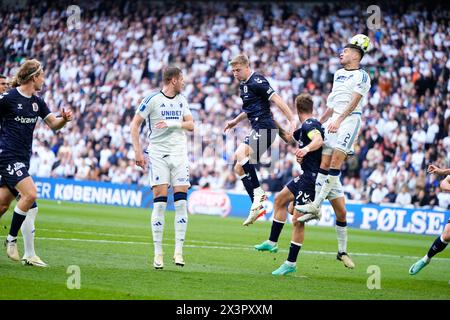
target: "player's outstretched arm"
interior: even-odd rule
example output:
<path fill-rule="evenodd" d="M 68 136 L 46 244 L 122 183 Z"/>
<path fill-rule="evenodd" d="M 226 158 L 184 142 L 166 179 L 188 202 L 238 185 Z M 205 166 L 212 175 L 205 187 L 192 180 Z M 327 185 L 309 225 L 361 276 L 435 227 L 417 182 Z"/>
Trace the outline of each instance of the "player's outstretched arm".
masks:
<path fill-rule="evenodd" d="M 290 124 L 289 133 L 291 136 L 296 129 L 296 122 L 290 108 L 289 107 L 277 93 L 275 93 L 271 96 L 270 100 L 277 105 L 277 106 L 282 112 L 286 117 Z"/>
<path fill-rule="evenodd" d="M 320 148 L 323 144 L 323 139 L 319 131 L 317 130 L 312 130 L 308 135 L 310 136 L 311 142 L 306 146 L 296 151 L 295 154 L 297 158 L 303 158 L 308 153 L 312 151 L 314 151 Z"/>
<path fill-rule="evenodd" d="M 355 109 L 362 98 L 362 95 L 356 92 L 353 92 L 352 95 L 350 102 L 347 107 L 341 115 L 334 121 L 328 126 L 328 131 L 332 133 L 337 131 L 340 125 L 345 118 L 352 113 L 354 109 Z"/>
<path fill-rule="evenodd" d="M 282 128 L 280 124 L 276 121 L 274 121 L 276 126 L 279 131 L 279 135 L 282 140 L 289 144 L 290 143 L 295 143 L 295 140 L 292 134 L 291 134 L 286 130 Z"/>
<path fill-rule="evenodd" d="M 428 169 L 428 173 L 439 175 L 450 175 L 450 168 L 446 169 L 442 169 L 434 165 L 429 165 Z"/>
<path fill-rule="evenodd" d="M 237 125 L 238 123 L 247 118 L 247 114 L 245 112 L 241 112 L 237 117 L 232 120 L 228 122 L 224 129 L 224 133 L 228 132 L 226 131 L 230 129 L 231 129 Z"/>
<path fill-rule="evenodd" d="M 45 122 L 53 131 L 57 131 L 64 127 L 67 122 L 72 121 L 72 112 L 69 108 L 67 111 L 63 108 L 61 112 L 61 117 L 57 117 L 53 114 L 51 114 L 47 117 L 45 118 Z"/>
<path fill-rule="evenodd" d="M 136 165 L 140 167 L 145 170 L 146 168 L 146 161 L 143 154 L 140 144 L 139 137 L 139 129 L 144 121 L 144 118 L 138 114 L 136 114 L 133 119 L 130 126 L 131 139 L 133 147 L 135 154 L 135 159 Z"/>

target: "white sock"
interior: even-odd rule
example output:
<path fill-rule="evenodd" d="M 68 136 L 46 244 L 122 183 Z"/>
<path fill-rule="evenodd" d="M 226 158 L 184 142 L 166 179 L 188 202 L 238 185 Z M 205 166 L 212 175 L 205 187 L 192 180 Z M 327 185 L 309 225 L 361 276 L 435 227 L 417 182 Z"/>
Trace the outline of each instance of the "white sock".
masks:
<path fill-rule="evenodd" d="M 324 182 L 324 183 L 318 195 L 317 196 L 317 193 L 315 198 L 314 203 L 316 207 L 319 207 L 326 198 L 338 179 L 339 179 L 339 175 L 336 176 L 332 175 L 328 175 Z"/>
<path fill-rule="evenodd" d="M 338 252 L 343 253 L 343 252 L 347 253 L 347 228 L 346 226 L 344 227 L 336 225 L 335 227 L 337 235 L 338 245 Z"/>
<path fill-rule="evenodd" d="M 183 250 L 183 244 L 184 244 L 187 227 L 188 218 L 187 209 L 187 200 L 179 200 L 174 203 L 175 209 L 175 219 L 174 223 L 175 233 L 175 254 L 182 254 Z"/>
<path fill-rule="evenodd" d="M 7 237 L 7 241 L 10 242 L 18 239 L 16 238 L 18 237 L 14 237 L 8 234 Z"/>
<path fill-rule="evenodd" d="M 259 187 L 258 187 L 254 189 L 254 195 L 259 194 L 263 194 L 264 192 L 264 191 L 260 185 Z"/>
<path fill-rule="evenodd" d="M 26 217 L 21 227 L 22 234 L 24 243 L 24 257 L 30 258 L 36 255 L 34 246 L 35 232 L 35 222 L 36 216 L 38 212 L 38 207 L 30 209 L 27 213 Z"/>
<path fill-rule="evenodd" d="M 427 256 L 429 255 L 425 255 L 422 259 L 425 263 L 429 263 L 431 260 L 432 259 Z"/>
<path fill-rule="evenodd" d="M 327 177 L 327 175 L 320 173 L 318 173 L 318 175 L 316 179 L 315 186 L 315 198 L 318 197 L 319 194 L 321 189 L 324 184 L 325 181 Z"/>
<path fill-rule="evenodd" d="M 165 218 L 164 214 L 167 206 L 167 202 L 155 202 L 151 217 L 151 223 L 152 231 L 154 246 L 155 255 L 163 254 L 162 244 L 163 238 L 164 224 Z"/>
<path fill-rule="evenodd" d="M 293 262 L 286 260 L 285 263 L 290 266 L 296 266 L 296 262 Z"/>

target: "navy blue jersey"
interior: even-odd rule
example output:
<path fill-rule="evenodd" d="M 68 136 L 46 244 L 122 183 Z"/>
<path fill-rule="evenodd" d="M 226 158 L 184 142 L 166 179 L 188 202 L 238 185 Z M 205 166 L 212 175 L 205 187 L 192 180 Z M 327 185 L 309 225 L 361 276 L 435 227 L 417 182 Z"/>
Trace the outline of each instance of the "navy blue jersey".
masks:
<path fill-rule="evenodd" d="M 243 101 L 243 109 L 251 123 L 253 129 L 272 129 L 276 128 L 270 108 L 270 98 L 275 92 L 265 77 L 255 71 L 246 82 L 242 81 L 240 84 L 240 96 Z"/>
<path fill-rule="evenodd" d="M 320 132 L 323 139 L 324 137 L 324 132 L 321 124 L 317 119 L 311 118 L 303 122 L 301 128 L 295 131 L 293 135 L 295 140 L 299 141 L 299 147 L 301 148 L 308 145 L 311 141 L 310 134 L 311 132 L 316 130 Z M 318 149 L 310 152 L 304 157 L 301 165 L 302 169 L 305 173 L 318 173 L 321 161 L 322 147 Z"/>
<path fill-rule="evenodd" d="M 51 113 L 46 103 L 41 98 L 34 95 L 30 97 L 27 97 L 18 92 L 17 88 L 13 88 L 0 96 L 0 158 L 28 159 L 31 157 L 32 149 L 33 132 L 39 117 L 45 119 Z"/>

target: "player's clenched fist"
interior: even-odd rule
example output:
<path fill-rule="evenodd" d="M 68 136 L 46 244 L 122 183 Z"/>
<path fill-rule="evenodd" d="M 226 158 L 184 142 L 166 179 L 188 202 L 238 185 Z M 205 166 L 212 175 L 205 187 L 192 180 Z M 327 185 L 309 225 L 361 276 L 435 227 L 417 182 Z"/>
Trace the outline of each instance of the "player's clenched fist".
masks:
<path fill-rule="evenodd" d="M 72 121 L 73 117 L 72 112 L 70 109 L 66 111 L 65 111 L 64 107 L 61 112 L 61 115 L 66 122 Z"/>
<path fill-rule="evenodd" d="M 147 162 L 147 161 L 143 155 L 142 153 L 137 153 L 136 155 L 136 159 L 135 161 L 137 166 L 138 166 L 145 170 Z"/>

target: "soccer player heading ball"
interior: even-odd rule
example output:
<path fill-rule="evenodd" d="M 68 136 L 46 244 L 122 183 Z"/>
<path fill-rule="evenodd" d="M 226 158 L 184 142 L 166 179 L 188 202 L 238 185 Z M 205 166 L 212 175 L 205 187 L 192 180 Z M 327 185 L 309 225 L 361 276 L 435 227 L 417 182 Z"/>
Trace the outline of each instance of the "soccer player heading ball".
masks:
<path fill-rule="evenodd" d="M 370 87 L 370 78 L 366 71 L 360 69 L 360 62 L 369 47 L 370 42 L 368 37 L 362 34 L 358 34 L 351 38 L 350 42 L 345 46 L 343 51 L 340 55 L 340 62 L 344 67 L 336 71 L 334 77 L 332 90 L 327 100 L 327 107 L 332 110 L 332 117 L 330 122 L 326 129 L 330 134 L 336 136 L 331 138 L 336 142 L 332 149 L 333 149 L 331 158 L 330 169 L 323 185 L 316 193 L 314 202 L 296 206 L 296 210 L 307 214 L 299 218 L 301 222 L 313 215 L 319 215 L 321 205 L 323 201 L 336 184 L 339 179 L 341 167 L 348 154 L 352 152 L 352 146 L 360 130 L 362 109 Z"/>

